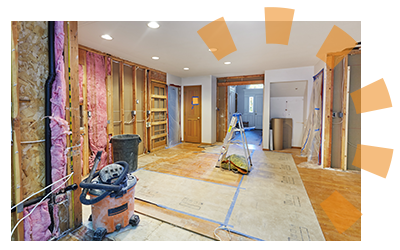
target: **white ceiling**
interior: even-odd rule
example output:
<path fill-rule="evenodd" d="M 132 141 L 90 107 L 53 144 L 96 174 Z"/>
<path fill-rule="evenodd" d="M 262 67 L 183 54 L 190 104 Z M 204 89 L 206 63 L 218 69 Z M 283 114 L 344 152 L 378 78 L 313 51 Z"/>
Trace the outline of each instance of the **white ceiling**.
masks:
<path fill-rule="evenodd" d="M 147 27 L 147 22 L 143 21 L 122 22 L 118 21 L 101 21 L 95 22 L 85 21 L 78 23 L 78 33 L 79 44 L 140 64 L 153 68 L 181 77 L 212 75 L 219 77 L 255 74 L 263 74 L 265 70 L 309 66 L 314 66 L 320 60 L 315 56 L 332 28 L 334 24 L 342 29 L 357 41 L 361 41 L 361 22 L 347 21 L 334 21 L 330 22 L 318 21 L 299 21 L 293 22 L 290 36 L 289 45 L 266 44 L 265 37 L 265 23 L 261 21 L 228 21 L 227 25 L 229 29 L 237 50 L 218 61 L 210 51 L 197 32 L 197 31 L 209 23 L 204 21 L 159 21 L 159 29 L 151 29 Z M 107 33 L 113 37 L 112 41 L 103 40 L 100 36 Z M 153 55 L 161 58 L 157 61 L 150 59 Z M 231 61 L 232 65 L 225 65 L 224 61 Z M 189 67 L 190 71 L 184 71 L 183 67 Z"/>

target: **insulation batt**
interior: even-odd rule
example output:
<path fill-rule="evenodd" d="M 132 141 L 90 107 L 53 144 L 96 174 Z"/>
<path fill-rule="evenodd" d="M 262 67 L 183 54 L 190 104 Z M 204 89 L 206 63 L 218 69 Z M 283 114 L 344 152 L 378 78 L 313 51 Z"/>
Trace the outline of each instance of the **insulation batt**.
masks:
<path fill-rule="evenodd" d="M 108 164 L 108 155 L 106 151 L 108 137 L 106 129 L 107 127 L 107 110 L 106 87 L 105 79 L 106 77 L 105 58 L 102 56 L 91 52 L 87 52 L 87 100 L 88 110 L 91 114 L 88 120 L 89 130 L 88 128 L 89 143 L 91 154 L 89 157 L 89 169 L 93 167 L 95 156 L 98 151 L 103 151 L 100 162 L 97 168 L 99 170 Z"/>
<path fill-rule="evenodd" d="M 27 217 L 24 221 L 24 237 L 25 241 L 45 241 L 49 240 L 51 236 L 51 232 L 48 228 L 51 223 L 48 207 L 48 200 L 45 200 L 42 204 L 38 205 L 31 215 Z M 25 216 L 31 212 L 35 205 L 34 203 L 33 205 L 24 208 L 23 212 L 24 216 Z"/>
<path fill-rule="evenodd" d="M 67 160 L 65 153 L 67 136 L 65 135 L 69 133 L 69 128 L 68 123 L 65 119 L 66 87 L 64 69 L 63 46 L 64 48 L 64 33 L 63 28 L 64 22 L 58 20 L 55 24 L 55 49 L 56 71 L 56 76 L 52 86 L 52 91 L 51 106 L 52 116 L 50 124 L 51 134 L 51 154 L 52 176 L 52 181 L 54 182 L 65 176 Z M 60 185 L 53 185 L 52 190 L 56 189 L 58 190 Z"/>

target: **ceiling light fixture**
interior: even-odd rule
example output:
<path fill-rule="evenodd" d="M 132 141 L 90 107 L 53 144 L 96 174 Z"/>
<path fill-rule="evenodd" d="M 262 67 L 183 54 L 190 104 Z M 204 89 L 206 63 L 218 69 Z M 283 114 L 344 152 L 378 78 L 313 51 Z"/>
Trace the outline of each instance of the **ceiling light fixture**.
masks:
<path fill-rule="evenodd" d="M 152 59 L 154 60 L 158 60 L 160 58 L 156 56 L 153 56 Z"/>
<path fill-rule="evenodd" d="M 146 25 L 149 27 L 155 29 L 159 28 L 160 26 L 157 22 L 151 21 L 153 22 L 150 22 Z"/>
<path fill-rule="evenodd" d="M 210 48 L 209 50 L 210 52 L 214 52 L 218 50 L 215 48 Z"/>
<path fill-rule="evenodd" d="M 189 68 L 185 67 L 187 68 L 182 68 L 185 70 L 189 70 Z"/>
<path fill-rule="evenodd" d="M 230 62 L 224 62 L 224 64 L 228 65 L 232 63 Z"/>
<path fill-rule="evenodd" d="M 110 35 L 106 34 L 105 34 L 100 37 L 106 40 L 112 40 L 113 39 Z"/>

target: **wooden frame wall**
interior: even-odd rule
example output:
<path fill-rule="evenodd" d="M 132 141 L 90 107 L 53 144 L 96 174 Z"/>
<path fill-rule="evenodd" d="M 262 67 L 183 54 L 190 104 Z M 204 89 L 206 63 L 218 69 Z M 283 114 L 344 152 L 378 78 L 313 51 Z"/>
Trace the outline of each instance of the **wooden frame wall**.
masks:
<path fill-rule="evenodd" d="M 106 60 L 106 67 L 108 63 L 106 58 L 108 58 L 119 63 L 119 75 L 120 73 L 119 84 L 120 89 L 119 98 L 120 106 L 121 134 L 124 134 L 124 99 L 123 95 L 124 91 L 124 68 L 124 64 L 132 67 L 133 105 L 134 110 L 137 110 L 137 95 L 136 88 L 138 83 L 136 81 L 136 71 L 138 67 L 144 70 L 144 89 L 143 116 L 145 121 L 143 124 L 143 128 L 144 134 L 142 140 L 144 152 L 145 154 L 151 150 L 151 127 L 147 128 L 146 123 L 149 122 L 150 116 L 147 115 L 147 111 L 150 111 L 151 94 L 150 90 L 151 86 L 151 73 L 160 74 L 166 78 L 166 73 L 158 70 L 125 60 L 100 51 L 82 45 L 78 45 L 81 53 L 88 51 L 104 56 Z M 113 77 L 112 75 L 107 77 L 106 81 L 107 95 L 107 115 L 108 117 L 107 134 L 113 136 L 114 132 L 113 106 L 112 102 L 113 98 L 113 90 L 112 85 Z M 133 129 L 134 133 L 137 133 L 137 121 L 134 119 Z M 84 163 L 88 161 L 88 156 L 84 155 Z M 88 146 L 85 146 L 84 150 L 88 150 Z M 86 173 L 86 164 L 83 171 Z M 87 122 L 87 117 L 83 119 Z M 110 67 L 113 67 L 112 62 Z M 112 68 L 111 72 L 113 72 Z M 84 92 L 88 90 L 84 90 Z"/>
<path fill-rule="evenodd" d="M 65 109 L 66 113 L 66 120 L 69 124 L 71 135 L 66 135 L 68 152 L 67 156 L 66 175 L 74 171 L 74 174 L 67 185 L 75 183 L 79 184 L 81 180 L 80 128 L 79 99 L 79 77 L 78 26 L 76 21 L 66 21 L 63 23 L 64 29 L 64 45 L 63 43 L 64 54 L 66 93 L 66 105 Z M 20 67 L 18 63 L 18 52 L 19 22 L 12 22 L 12 54 L 11 90 L 12 104 L 11 114 L 13 131 L 12 158 L 12 200 L 15 205 L 25 198 L 24 196 L 22 182 L 22 168 L 21 164 L 22 160 L 21 135 L 25 135 L 30 131 L 21 131 L 21 124 L 20 107 L 19 102 L 24 101 L 32 101 L 28 99 L 20 100 L 19 93 L 20 89 L 18 77 L 18 71 Z M 69 223 L 68 227 L 72 229 L 79 227 L 82 223 L 82 207 L 79 198 L 82 189 L 78 189 L 72 192 L 69 213 L 62 216 L 69 217 Z M 22 221 L 19 225 L 12 239 L 20 241 L 24 241 L 24 224 Z M 12 215 L 12 221 L 20 220 L 23 216 L 23 214 L 18 207 L 17 212 Z M 36 179 L 45 173 L 37 173 L 34 168 L 31 172 L 27 171 L 24 174 L 33 174 Z M 38 24 L 29 24 L 34 30 L 44 28 Z M 43 43 L 41 47 L 45 52 L 48 48 Z M 32 124 L 39 123 L 42 121 L 39 117 Z M 41 65 L 41 61 L 34 61 L 35 66 Z M 42 142 L 44 140 L 32 141 L 24 142 L 29 143 Z M 30 157 L 25 154 L 25 157 Z M 30 190 L 35 192 L 36 190 Z"/>
<path fill-rule="evenodd" d="M 332 124 L 333 93 L 334 69 L 328 66 L 330 65 L 335 65 L 344 59 L 345 68 L 344 72 L 343 97 L 343 118 L 341 137 L 341 170 L 347 170 L 347 151 L 347 143 L 348 111 L 348 78 L 349 78 L 347 69 L 348 61 L 348 56 L 355 54 L 361 54 L 361 50 L 353 50 L 348 53 L 348 50 L 344 50 L 346 51 L 331 53 L 327 54 L 326 75 L 326 82 L 325 117 L 325 122 L 323 138 L 324 158 L 322 162 L 324 168 L 330 168 L 331 166 Z"/>

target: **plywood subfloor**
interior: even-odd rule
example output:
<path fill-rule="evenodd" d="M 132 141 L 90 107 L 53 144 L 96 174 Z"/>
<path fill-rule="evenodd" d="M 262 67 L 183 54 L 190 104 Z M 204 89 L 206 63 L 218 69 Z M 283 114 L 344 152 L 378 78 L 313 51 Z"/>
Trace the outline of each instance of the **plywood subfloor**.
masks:
<path fill-rule="evenodd" d="M 361 218 L 354 223 L 351 227 L 341 234 L 336 229 L 325 213 L 320 205 L 327 198 L 336 190 L 360 211 L 361 211 L 361 172 L 355 171 L 344 172 L 335 170 L 321 169 L 315 169 L 298 167 L 298 170 L 311 202 L 316 215 L 320 224 L 322 230 L 327 241 L 361 241 Z M 300 149 L 289 149 L 281 150 L 278 152 L 291 153 L 297 166 L 302 162 L 306 162 L 306 158 L 300 156 Z"/>
<path fill-rule="evenodd" d="M 225 225 L 232 230 L 253 239 L 266 240 L 315 240 L 322 241 L 324 238 L 313 210 L 291 155 L 272 152 L 264 152 L 260 150 L 254 150 L 253 159 L 253 169 L 248 176 L 237 175 L 240 179 L 240 186 L 236 187 L 218 183 L 151 171 L 146 168 L 139 169 L 135 174 L 143 184 L 139 184 L 135 196 L 141 200 L 145 200 L 163 207 L 209 221 L 213 221 L 219 224 Z M 208 163 L 200 158 L 198 165 L 224 175 L 231 173 L 214 167 L 215 162 Z M 232 146 L 231 152 L 242 152 L 237 146 Z M 160 161 L 159 165 L 166 165 Z M 197 158 L 193 156 L 192 161 Z"/>
<path fill-rule="evenodd" d="M 186 143 L 182 143 L 174 147 L 139 157 L 139 168 L 141 168 L 162 173 L 191 178 L 237 187 L 241 179 L 241 175 L 217 168 L 206 166 L 208 164 L 213 165 L 218 156 L 215 152 L 219 152 L 220 145 L 212 146 Z M 326 240 L 361 240 L 361 220 L 359 220 L 351 227 L 342 234 L 338 233 L 322 209 L 319 204 L 336 190 L 352 203 L 356 208 L 361 209 L 361 175 L 356 173 L 346 173 L 335 171 L 320 169 L 298 168 L 297 169 L 311 202 L 312 207 L 314 211 Z M 215 239 L 212 231 L 218 226 L 218 224 L 208 221 L 170 210 L 148 203 L 137 200 L 135 202 L 135 212 L 141 216 L 145 216 L 174 226 L 175 234 L 183 230 L 182 234 L 187 235 L 188 239 L 196 240 L 200 236 L 209 239 Z M 299 148 L 280 151 L 286 153 L 291 154 L 296 165 L 307 160 L 301 156 Z M 270 177 L 271 173 L 267 169 L 255 168 L 251 171 L 255 176 Z M 300 239 L 304 232 L 301 228 L 294 226 L 288 230 L 293 234 L 292 239 Z M 168 239 L 168 232 L 164 231 L 164 237 L 160 234 L 156 237 L 143 238 L 135 240 L 147 240 L 152 239 L 157 240 Z M 229 240 L 230 238 L 226 231 L 220 230 L 217 234 L 224 240 Z M 134 238 L 134 234 L 128 232 L 130 229 L 119 234 L 123 236 L 125 240 L 130 240 L 130 236 Z M 259 145 L 255 145 L 254 160 L 263 152 Z M 231 233 L 232 240 L 249 240 L 249 238 Z M 188 232 L 194 233 L 198 236 L 189 236 Z M 87 215 L 83 221 L 87 220 Z M 118 240 L 118 236 L 113 240 Z M 201 155 L 206 157 L 197 157 Z M 185 240 L 181 238 L 179 240 Z"/>

